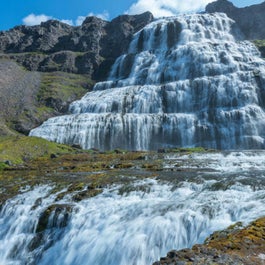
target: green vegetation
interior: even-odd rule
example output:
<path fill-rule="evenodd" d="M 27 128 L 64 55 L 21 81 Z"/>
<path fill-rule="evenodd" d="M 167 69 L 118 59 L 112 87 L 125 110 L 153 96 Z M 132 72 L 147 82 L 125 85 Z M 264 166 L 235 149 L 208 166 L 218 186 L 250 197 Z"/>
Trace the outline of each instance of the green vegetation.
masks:
<path fill-rule="evenodd" d="M 190 148 L 175 148 L 167 150 L 170 152 L 183 153 L 190 153 L 205 152 L 207 151 L 208 152 L 212 150 L 208 150 L 202 147 L 194 147 Z"/>
<path fill-rule="evenodd" d="M 254 40 L 253 42 L 257 47 L 261 47 L 265 46 L 265 40 Z"/>
<path fill-rule="evenodd" d="M 260 51 L 263 58 L 265 58 L 265 40 L 254 40 L 253 42 L 259 50 Z"/>
<path fill-rule="evenodd" d="M 8 167 L 8 165 L 6 163 L 2 162 L 0 162 L 0 171 Z"/>
<path fill-rule="evenodd" d="M 74 149 L 68 146 L 54 143 L 48 141 L 40 138 L 35 137 L 17 136 L 2 138 L 0 140 L 0 161 L 2 161 L 0 164 L 0 169 L 4 169 L 7 165 L 3 161 L 10 161 L 10 163 L 15 165 L 18 164 L 22 164 L 36 158 L 43 157 L 48 157 L 52 154 L 59 154 L 70 153 L 74 151 Z"/>
<path fill-rule="evenodd" d="M 60 99 L 62 101 L 69 101 L 74 100 L 83 96 L 93 85 L 93 81 L 87 77 L 83 75 L 73 74 L 61 72 L 53 72 L 49 73 L 43 73 L 39 91 L 37 97 L 39 102 L 42 103 L 47 104 L 47 100 L 50 98 Z"/>

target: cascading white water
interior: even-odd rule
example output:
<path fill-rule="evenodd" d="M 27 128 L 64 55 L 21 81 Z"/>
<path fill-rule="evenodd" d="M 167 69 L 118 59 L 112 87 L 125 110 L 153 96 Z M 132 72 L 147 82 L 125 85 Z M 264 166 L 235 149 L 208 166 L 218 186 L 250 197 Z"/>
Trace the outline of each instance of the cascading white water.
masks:
<path fill-rule="evenodd" d="M 172 249 L 179 249 L 188 247 L 201 242 L 214 231 L 225 228 L 231 224 L 240 221 L 247 223 L 265 214 L 265 179 L 264 170 L 265 152 L 248 152 L 244 153 L 234 152 L 235 153 L 202 155 L 196 154 L 189 156 L 171 156 L 165 157 L 164 164 L 165 168 L 169 168 L 181 162 L 182 168 L 193 166 L 192 162 L 197 165 L 197 171 L 183 178 L 171 172 L 166 177 L 166 171 L 162 174 L 165 178 L 155 179 L 135 180 L 133 184 L 127 184 L 111 187 L 95 197 L 77 203 L 72 201 L 69 196 L 59 200 L 56 195 L 50 194 L 52 187 L 40 186 L 20 194 L 6 202 L 0 213 L 0 264 L 11 265 L 46 265 L 50 264 L 71 265 L 142 265 L 151 264 Z M 50 216 L 45 228 L 39 228 L 39 221 L 45 209 L 50 209 Z"/>
<path fill-rule="evenodd" d="M 186 15 L 158 20 L 148 25 L 134 36 L 127 54 L 123 55 L 116 60 L 109 77 L 108 81 L 96 84 L 93 91 L 88 93 L 80 100 L 72 103 L 70 107 L 71 115 L 54 118 L 50 119 L 41 126 L 31 131 L 30 135 L 42 137 L 55 142 L 81 145 L 85 149 L 95 147 L 103 150 L 118 148 L 143 150 L 177 146 L 202 146 L 210 148 L 231 149 L 243 149 L 264 148 L 265 126 L 265 64 L 255 46 L 247 41 L 239 41 L 239 34 L 234 22 L 224 14 L 216 13 L 214 14 L 202 14 Z"/>

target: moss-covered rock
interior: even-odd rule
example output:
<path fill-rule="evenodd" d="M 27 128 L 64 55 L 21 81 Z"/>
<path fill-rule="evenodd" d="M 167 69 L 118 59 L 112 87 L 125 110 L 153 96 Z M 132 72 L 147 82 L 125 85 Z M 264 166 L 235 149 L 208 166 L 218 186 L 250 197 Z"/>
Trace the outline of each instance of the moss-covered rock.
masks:
<path fill-rule="evenodd" d="M 39 218 L 38 224 L 36 228 L 36 232 L 38 233 L 43 231 L 47 229 L 56 228 L 61 228 L 66 226 L 70 218 L 70 217 L 72 210 L 72 206 L 67 204 L 53 204 L 46 208 L 42 213 Z"/>
<path fill-rule="evenodd" d="M 264 260 L 261 257 L 265 251 L 265 218 L 260 218 L 243 228 L 242 223 L 240 222 L 233 225 L 224 230 L 213 233 L 205 242 L 203 245 L 196 245 L 191 249 L 186 249 L 178 251 L 170 251 L 167 255 L 167 257 L 161 258 L 159 262 L 155 262 L 154 265 L 163 265 L 168 264 L 175 265 L 179 264 L 186 265 L 190 264 L 205 265 L 221 264 L 242 265 L 260 265 L 264 264 Z"/>

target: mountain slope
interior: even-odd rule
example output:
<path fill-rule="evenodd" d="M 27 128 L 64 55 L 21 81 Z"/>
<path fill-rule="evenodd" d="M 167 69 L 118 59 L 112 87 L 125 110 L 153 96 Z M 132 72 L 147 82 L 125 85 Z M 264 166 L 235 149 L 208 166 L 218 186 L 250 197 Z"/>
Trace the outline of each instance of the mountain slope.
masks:
<path fill-rule="evenodd" d="M 152 14 L 148 12 L 141 15 L 132 16 L 124 15 L 108 22 L 95 17 L 88 17 L 80 27 L 73 27 L 58 21 L 50 20 L 38 26 L 18 26 L 8 31 L 0 31 L 0 135 L 8 135 L 18 132 L 26 134 L 33 128 L 37 126 L 50 117 L 67 113 L 69 104 L 84 95 L 92 86 L 95 80 L 105 79 L 114 60 L 125 51 L 134 33 L 153 20 Z"/>

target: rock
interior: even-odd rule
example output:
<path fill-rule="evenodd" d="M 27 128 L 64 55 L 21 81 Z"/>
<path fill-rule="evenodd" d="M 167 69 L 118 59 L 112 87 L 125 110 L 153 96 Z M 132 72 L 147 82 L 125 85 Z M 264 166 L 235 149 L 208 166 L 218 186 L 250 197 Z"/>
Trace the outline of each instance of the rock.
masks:
<path fill-rule="evenodd" d="M 73 144 L 72 147 L 78 149 L 82 149 L 82 147 L 81 146 L 77 144 Z"/>
<path fill-rule="evenodd" d="M 41 71 L 45 72 L 58 71 L 70 72 L 71 73 L 85 74 L 96 79 L 105 79 L 109 71 L 112 64 L 116 58 L 126 51 L 133 35 L 135 33 L 153 20 L 153 16 L 149 11 L 143 14 L 131 16 L 127 15 L 120 16 L 109 22 L 96 17 L 87 17 L 81 26 L 77 27 L 73 27 L 55 20 L 51 20 L 44 22 L 37 26 L 18 26 L 8 31 L 4 31 L 0 32 L 0 52 L 4 53 L 0 57 L 8 58 L 16 61 L 31 71 Z M 104 63 L 105 59 L 108 62 Z"/>
<path fill-rule="evenodd" d="M 36 230 L 37 233 L 42 232 L 46 229 L 57 228 L 61 228 L 65 227 L 68 223 L 70 216 L 72 212 L 72 206 L 67 204 L 63 205 L 64 204 L 53 204 L 55 205 L 51 205 L 44 210 L 40 216 Z"/>
<path fill-rule="evenodd" d="M 57 155 L 52 153 L 50 156 L 51 159 L 54 159 L 58 157 Z"/>
<path fill-rule="evenodd" d="M 6 164 L 8 166 L 12 166 L 12 162 L 10 160 L 6 160 L 5 162 L 4 160 L 4 164 Z"/>
<path fill-rule="evenodd" d="M 108 58 L 115 58 L 127 51 L 128 47 L 134 33 L 138 31 L 153 20 L 153 16 L 149 11 L 139 15 L 129 16 L 131 15 L 123 15 L 116 18 L 111 21 L 106 27 L 106 35 L 104 39 L 103 37 L 101 56 Z"/>
<path fill-rule="evenodd" d="M 160 148 L 162 149 L 158 149 L 157 152 L 160 153 L 166 153 L 166 149 Z"/>
<path fill-rule="evenodd" d="M 185 249 L 177 251 L 174 250 L 169 252 L 166 257 L 159 259 L 161 260 L 152 264 L 154 265 L 164 265 L 168 264 L 177 265 L 181 264 L 186 265 L 194 264 L 201 265 L 223 264 L 230 265 L 263 265 L 263 260 L 259 258 L 259 254 L 265 252 L 265 218 L 260 218 L 243 229 L 241 221 L 229 227 L 225 230 L 213 233 L 205 242 L 204 244 L 196 245 L 191 249 Z"/>
<path fill-rule="evenodd" d="M 236 21 L 241 30 L 244 34 L 246 39 L 252 40 L 259 39 L 265 39 L 265 15 L 264 17 L 265 9 L 265 2 L 259 4 L 248 6 L 249 7 L 239 8 L 235 7 L 232 3 L 226 0 L 219 0 L 206 5 L 206 12 L 210 13 L 217 12 L 222 12 L 227 14 L 227 16 Z"/>

